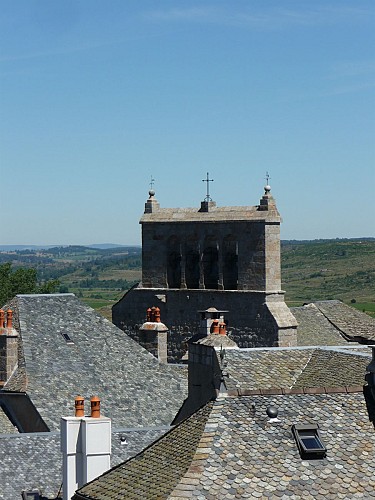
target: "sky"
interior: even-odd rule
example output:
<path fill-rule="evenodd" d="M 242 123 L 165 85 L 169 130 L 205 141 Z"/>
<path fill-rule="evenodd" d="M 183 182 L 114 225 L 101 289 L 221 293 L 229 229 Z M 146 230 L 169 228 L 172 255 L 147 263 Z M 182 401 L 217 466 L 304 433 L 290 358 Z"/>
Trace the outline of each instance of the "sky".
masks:
<path fill-rule="evenodd" d="M 96 243 L 141 244 L 140 221 L 152 179 L 160 207 L 199 207 L 206 194 L 206 172 L 211 177 L 210 194 L 218 205 L 258 205 L 269 171 L 271 190 L 283 219 L 281 239 L 375 237 L 375 2 L 371 0 L 235 0 L 61 0 L 0 0 L 0 170 L 3 189 L 0 198 L 2 225 L 0 244 L 86 245 Z"/>

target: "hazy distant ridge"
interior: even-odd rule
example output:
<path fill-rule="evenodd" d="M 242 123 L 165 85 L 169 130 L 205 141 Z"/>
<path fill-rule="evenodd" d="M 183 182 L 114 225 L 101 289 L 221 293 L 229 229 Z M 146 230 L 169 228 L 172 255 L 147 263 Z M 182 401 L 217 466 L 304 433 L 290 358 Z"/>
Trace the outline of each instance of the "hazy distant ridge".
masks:
<path fill-rule="evenodd" d="M 100 244 L 78 245 L 9 245 L 0 245 L 0 251 L 33 250 L 42 250 L 54 248 L 66 248 L 70 247 L 89 248 L 106 250 L 104 249 L 127 248 L 140 248 L 141 245 L 136 245 L 105 243 L 98 243 Z M 281 240 L 282 245 L 289 244 L 305 244 L 314 243 L 337 242 L 346 242 L 354 241 L 352 242 L 365 241 L 375 241 L 375 237 L 364 237 L 360 238 L 339 238 L 325 239 L 303 240 Z"/>
<path fill-rule="evenodd" d="M 0 251 L 33 250 L 44 250 L 54 248 L 66 248 L 74 246 L 74 247 L 85 248 L 103 249 L 126 248 L 139 248 L 140 245 L 124 245 L 108 243 L 103 243 L 101 244 L 79 245 L 0 245 Z"/>

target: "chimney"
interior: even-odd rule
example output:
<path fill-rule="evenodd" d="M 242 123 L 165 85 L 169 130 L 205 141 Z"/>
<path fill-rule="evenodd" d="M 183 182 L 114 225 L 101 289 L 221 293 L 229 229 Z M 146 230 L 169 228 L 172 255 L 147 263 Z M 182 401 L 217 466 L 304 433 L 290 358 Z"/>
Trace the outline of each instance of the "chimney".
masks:
<path fill-rule="evenodd" d="M 84 416 L 84 399 L 80 396 L 75 397 L 75 417 L 62 417 L 61 422 L 61 450 L 63 454 L 63 500 L 70 500 L 76 490 L 105 472 L 110 468 L 111 438 L 111 420 L 105 417 L 100 415 L 100 400 L 96 395 L 91 398 L 91 416 Z"/>
<path fill-rule="evenodd" d="M 139 343 L 162 363 L 167 363 L 168 327 L 161 322 L 160 308 L 154 306 L 146 310 L 146 321 L 140 328 Z"/>
<path fill-rule="evenodd" d="M 366 368 L 367 373 L 366 374 L 365 379 L 371 391 L 372 395 L 375 401 L 375 345 L 373 345 L 369 347 L 373 348 L 372 349 L 372 359 L 370 363 Z"/>
<path fill-rule="evenodd" d="M 224 322 L 224 313 L 227 313 L 229 311 L 219 310 L 218 311 L 215 307 L 211 307 L 205 310 L 197 311 L 201 314 L 201 318 L 199 330 L 199 334 L 202 336 L 206 336 L 210 334 L 210 333 L 219 333 L 218 326 L 220 322 Z M 215 332 L 212 330 L 214 327 L 211 325 L 215 322 Z M 217 324 L 216 322 L 217 319 Z M 217 330 L 216 328 L 217 325 Z"/>
<path fill-rule="evenodd" d="M 8 309 L 5 320 L 5 313 L 1 308 L 0 313 L 0 385 L 3 385 L 7 382 L 18 366 L 18 332 L 14 329 L 12 324 L 13 320 L 13 314 L 12 310 Z"/>

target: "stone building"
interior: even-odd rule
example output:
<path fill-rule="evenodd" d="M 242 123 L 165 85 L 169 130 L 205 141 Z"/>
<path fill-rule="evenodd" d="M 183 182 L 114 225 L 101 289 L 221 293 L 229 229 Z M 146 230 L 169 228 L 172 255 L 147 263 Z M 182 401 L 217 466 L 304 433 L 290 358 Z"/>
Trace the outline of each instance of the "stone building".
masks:
<path fill-rule="evenodd" d="M 142 281 L 113 306 L 112 315 L 114 324 L 123 329 L 142 344 L 147 345 L 146 340 L 139 333 L 139 327 L 144 323 L 146 311 L 151 306 L 159 307 L 162 320 L 169 328 L 167 345 L 169 361 L 179 361 L 186 350 L 186 342 L 198 328 L 198 312 L 213 307 L 222 311 L 227 311 L 226 318 L 232 338 L 241 347 L 280 346 L 296 346 L 297 322 L 284 301 L 284 293 L 281 289 L 280 241 L 280 226 L 281 218 L 271 193 L 271 188 L 267 185 L 259 204 L 255 206 L 220 207 L 207 196 L 198 208 L 161 208 L 155 197 L 155 192 L 151 189 L 140 223 L 142 227 Z"/>
<path fill-rule="evenodd" d="M 174 422 L 174 427 L 142 452 L 78 489 L 72 500 L 107 500 L 125 498 L 130 500 L 164 498 L 175 500 L 186 498 L 213 499 L 257 498 L 268 499 L 367 499 L 374 498 L 375 484 L 373 455 L 375 450 L 374 413 L 375 347 L 372 362 L 368 347 L 358 346 L 311 348 L 226 349 L 225 353 L 216 347 L 197 343 L 189 343 L 189 396 Z"/>

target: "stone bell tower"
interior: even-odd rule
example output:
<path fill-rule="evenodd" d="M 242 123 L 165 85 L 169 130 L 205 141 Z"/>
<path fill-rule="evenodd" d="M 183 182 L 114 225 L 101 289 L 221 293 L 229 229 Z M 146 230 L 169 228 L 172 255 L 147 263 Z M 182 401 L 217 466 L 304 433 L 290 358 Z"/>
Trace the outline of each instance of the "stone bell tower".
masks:
<path fill-rule="evenodd" d="M 155 197 L 155 190 L 150 190 L 140 222 L 142 229 L 142 282 L 128 293 L 113 307 L 113 322 L 137 339 L 137 334 L 133 333 L 133 325 L 144 322 L 144 310 L 153 305 L 159 306 L 163 318 L 170 329 L 168 336 L 168 360 L 180 360 L 184 342 L 199 328 L 196 311 L 214 307 L 228 312 L 229 332 L 239 347 L 288 346 L 296 345 L 296 333 L 297 323 L 284 301 L 284 293 L 281 288 L 280 237 L 281 218 L 271 191 L 271 187 L 267 184 L 258 206 L 246 206 L 220 207 L 207 195 L 198 208 L 161 208 Z"/>

